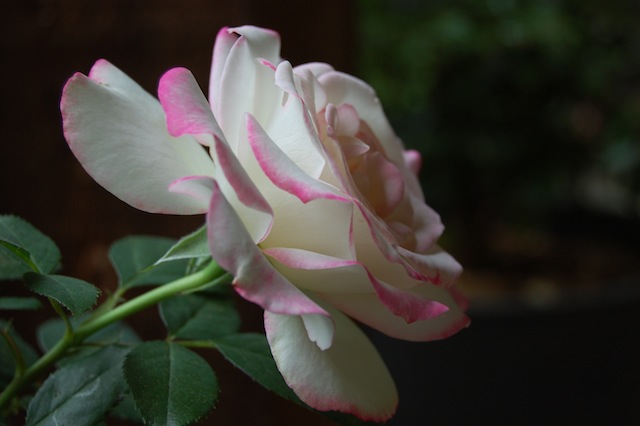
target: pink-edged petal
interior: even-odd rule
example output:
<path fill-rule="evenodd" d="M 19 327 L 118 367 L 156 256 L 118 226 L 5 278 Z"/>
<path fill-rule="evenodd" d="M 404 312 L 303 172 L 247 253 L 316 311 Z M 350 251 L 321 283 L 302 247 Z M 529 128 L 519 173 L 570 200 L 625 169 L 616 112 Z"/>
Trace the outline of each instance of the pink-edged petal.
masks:
<path fill-rule="evenodd" d="M 354 107 L 363 121 L 367 124 L 382 144 L 385 153 L 395 165 L 405 162 L 401 154 L 404 149 L 400 140 L 393 131 L 385 115 L 380 102 L 374 90 L 364 82 L 354 77 L 344 73 L 335 71 L 322 74 L 318 79 L 327 94 L 327 102 L 336 105 L 348 104 Z"/>
<path fill-rule="evenodd" d="M 210 202 L 213 190 L 213 179 L 208 176 L 190 176 L 178 179 L 170 184 L 168 188 L 171 192 L 188 195 L 200 201 L 202 205 L 202 209 L 207 210 Z"/>
<path fill-rule="evenodd" d="M 271 214 L 271 209 L 269 205 L 259 192 L 226 142 L 225 137 L 217 123 L 195 79 L 189 70 L 182 68 L 175 68 L 165 73 L 160 82 L 159 93 L 161 103 L 166 113 L 169 131 L 173 136 L 180 136 L 187 134 L 195 136 L 205 134 L 210 135 L 212 143 L 208 144 L 214 149 L 214 158 L 241 202 L 248 207 Z"/>
<path fill-rule="evenodd" d="M 404 237 L 410 236 L 413 240 L 413 243 L 404 242 L 402 246 L 414 252 L 421 253 L 428 252 L 437 241 L 444 230 L 444 226 L 441 221 L 439 215 L 430 207 L 426 204 L 421 196 L 417 196 L 413 194 L 409 194 L 391 215 L 385 218 L 386 221 L 391 222 L 397 221 L 408 225 L 412 232 Z"/>
<path fill-rule="evenodd" d="M 449 259 L 443 254 L 431 257 L 401 247 L 395 236 L 390 233 L 390 228 L 361 204 L 357 203 L 359 216 L 363 219 L 354 221 L 356 227 L 358 258 L 371 269 L 376 277 L 385 276 L 384 281 L 391 282 L 386 271 L 377 267 L 385 264 L 381 261 L 381 257 L 392 263 L 401 265 L 409 276 L 416 280 L 423 281 L 450 286 L 459 274 L 457 262 L 453 259 Z M 430 253 L 435 255 L 441 251 L 435 244 L 437 237 L 443 228 L 439 220 L 432 223 L 425 224 L 423 229 L 418 228 L 414 233 L 416 238 L 421 240 L 413 243 Z M 420 204 L 426 209 L 431 210 L 424 204 Z"/>
<path fill-rule="evenodd" d="M 215 177 L 226 199 L 232 206 L 242 220 L 253 241 L 257 244 L 263 242 L 272 229 L 274 217 L 271 207 L 254 183 L 227 144 L 216 137 L 212 151 L 215 163 L 219 165 Z"/>
<path fill-rule="evenodd" d="M 280 248 L 264 249 L 264 253 L 272 259 L 275 267 L 292 282 L 304 290 L 318 292 L 343 293 L 373 293 L 374 289 L 363 267 L 355 260 L 347 260 L 295 248 Z"/>
<path fill-rule="evenodd" d="M 428 281 L 434 284 L 449 287 L 453 285 L 455 281 L 462 272 L 462 266 L 448 253 L 443 250 L 438 246 L 434 246 L 428 254 L 420 254 L 398 247 L 398 253 L 411 263 L 413 267 L 426 277 Z"/>
<path fill-rule="evenodd" d="M 221 140 L 217 139 L 214 147 L 216 160 L 238 199 L 246 206 L 265 213 L 272 214 L 272 209 L 253 182 L 238 159 L 232 152 L 229 146 Z"/>
<path fill-rule="evenodd" d="M 371 272 L 377 277 L 381 277 L 384 281 L 393 282 L 389 277 L 389 263 L 396 264 L 402 267 L 406 273 L 412 278 L 418 280 L 422 280 L 426 278 L 400 255 L 397 248 L 398 242 L 388 226 L 385 224 L 365 206 L 361 203 L 357 202 L 356 220 L 354 220 L 354 228 L 356 247 L 359 259 L 370 268 Z"/>
<path fill-rule="evenodd" d="M 168 130 L 171 135 L 177 137 L 188 134 L 200 137 L 207 135 L 206 139 L 198 141 L 209 147 L 213 143 L 213 136 L 224 140 L 223 133 L 215 119 L 207 101 L 191 72 L 184 68 L 173 68 L 165 73 L 160 80 L 158 92 L 160 101 L 166 115 Z"/>
<path fill-rule="evenodd" d="M 254 241 L 259 242 L 263 240 L 269 232 L 273 215 L 271 208 L 227 144 L 224 136 L 191 72 L 183 68 L 176 68 L 165 73 L 160 82 L 159 93 L 161 103 L 167 116 L 169 131 L 176 136 L 190 134 L 210 147 L 212 156 L 218 166 L 215 176 L 225 195 L 242 218 Z"/>
<path fill-rule="evenodd" d="M 325 411 L 334 410 L 352 414 L 364 420 L 381 422 L 390 418 L 395 412 L 398 401 L 397 391 L 394 382 L 378 352 L 361 330 L 342 313 L 327 307 L 335 323 L 335 333 L 331 347 L 323 351 L 315 344 L 309 340 L 302 318 L 298 316 L 286 316 L 265 312 L 265 330 L 276 364 L 286 382 L 305 403 L 318 410 Z"/>
<path fill-rule="evenodd" d="M 250 146 L 261 168 L 270 180 L 278 187 L 294 195 L 304 203 L 321 198 L 345 202 L 349 201 L 334 188 L 308 175 L 302 170 L 285 154 L 278 147 L 265 132 L 253 116 L 247 114 L 247 127 Z"/>
<path fill-rule="evenodd" d="M 274 83 L 274 70 L 264 63 L 278 64 L 279 59 L 280 41 L 279 36 L 276 32 L 250 26 L 245 26 L 227 30 L 239 35 L 226 55 L 222 72 L 216 81 L 211 81 L 212 93 L 210 100 L 214 114 L 225 134 L 232 151 L 237 152 L 244 113 L 249 112 L 261 121 L 266 122 L 279 104 L 281 97 L 281 92 Z M 229 41 L 225 41 L 225 50 Z"/>
<path fill-rule="evenodd" d="M 421 294 L 417 293 L 412 289 L 407 290 L 398 288 L 383 282 L 377 279 L 369 272 L 369 278 L 374 287 L 379 300 L 395 315 L 402 318 L 408 323 L 413 323 L 417 321 L 430 320 L 439 317 L 449 310 L 448 306 L 435 300 L 428 298 Z"/>
<path fill-rule="evenodd" d="M 343 260 L 298 249 L 274 248 L 263 251 L 284 267 L 280 269 L 285 276 L 305 289 L 324 293 L 351 293 L 355 292 L 370 293 L 375 291 L 379 299 L 392 313 L 403 318 L 408 323 L 435 318 L 447 312 L 450 308 L 444 304 L 415 293 L 410 289 L 405 289 L 385 283 L 374 276 L 367 267 L 354 260 Z M 401 281 L 403 276 L 398 276 L 396 281 Z M 415 282 L 413 287 L 420 284 Z"/>
<path fill-rule="evenodd" d="M 339 268 L 347 266 L 351 266 L 359 264 L 357 260 L 353 259 L 343 259 L 310 251 L 297 248 L 280 247 L 263 249 L 264 253 L 291 268 L 297 269 L 314 270 L 319 270 Z"/>
<path fill-rule="evenodd" d="M 466 306 L 465 298 L 455 290 L 450 292 L 432 285 L 426 284 L 411 289 L 416 297 L 422 297 L 428 300 L 435 300 L 447 306 L 448 311 L 433 318 L 407 323 L 404 318 L 393 314 L 382 302 L 376 294 L 348 294 L 318 293 L 317 295 L 327 302 L 336 307 L 351 317 L 392 337 L 412 341 L 426 341 L 437 340 L 449 337 L 469 325 L 469 319 L 464 313 Z"/>
<path fill-rule="evenodd" d="M 314 314 L 327 315 L 326 311 L 319 306 L 293 285 L 276 270 L 270 264 L 255 244 L 242 222 L 233 208 L 228 202 L 216 182 L 213 182 L 213 192 L 209 212 L 207 216 L 207 227 L 209 245 L 213 258 L 226 270 L 234 275 L 234 285 L 238 293 L 247 300 L 257 304 L 266 310 L 278 313 L 295 315 L 308 314 Z"/>
<path fill-rule="evenodd" d="M 190 137 L 174 138 L 167 133 L 164 114 L 158 102 L 121 71 L 106 61 L 100 60 L 94 65 L 89 78 L 77 72 L 65 85 L 61 101 L 64 132 L 69 146 L 87 172 L 101 185 L 125 202 L 139 209 L 152 213 L 189 214 L 205 213 L 200 202 L 191 197 L 167 191 L 169 184 L 179 178 L 192 175 L 213 175 L 214 167 L 209 157 L 199 144 Z"/>

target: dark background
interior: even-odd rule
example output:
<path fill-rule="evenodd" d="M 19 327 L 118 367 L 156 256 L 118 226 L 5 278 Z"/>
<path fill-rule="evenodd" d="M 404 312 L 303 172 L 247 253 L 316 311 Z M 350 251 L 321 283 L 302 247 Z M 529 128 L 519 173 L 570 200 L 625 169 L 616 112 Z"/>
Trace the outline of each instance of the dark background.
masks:
<path fill-rule="evenodd" d="M 282 35 L 282 55 L 294 64 L 320 60 L 365 79 L 376 88 L 396 130 L 408 146 L 421 150 L 426 158 L 421 176 L 428 202 L 441 213 L 447 229 L 441 243 L 466 266 L 460 283 L 471 298 L 472 326 L 449 340 L 424 344 L 397 342 L 374 336 L 397 379 L 402 401 L 394 425 L 540 424 L 639 424 L 640 353 L 638 349 L 640 249 L 640 142 L 640 31 L 637 24 L 640 8 L 634 1 L 557 0 L 553 1 L 327 1 L 309 4 L 289 0 L 257 1 L 149 1 L 9 0 L 0 5 L 0 144 L 0 212 L 20 215 L 56 241 L 62 250 L 65 274 L 80 277 L 108 290 L 116 284 L 106 256 L 110 243 L 127 234 L 148 234 L 178 237 L 201 225 L 203 218 L 151 215 L 131 209 L 94 183 L 78 164 L 63 140 L 58 103 L 63 84 L 75 71 L 88 72 L 95 60 L 106 57 L 155 95 L 161 73 L 176 65 L 190 68 L 203 88 L 207 86 L 213 41 L 219 27 L 252 24 L 276 29 Z M 214 354 L 204 352 L 218 373 L 222 392 L 217 408 L 202 424 L 329 424 L 325 420 L 266 393 Z M 132 318 L 135 327 L 147 338 L 163 338 L 154 312 Z M 261 312 L 251 305 L 239 302 L 248 330 L 260 330 Z M 16 325 L 28 337 L 31 318 L 21 317 Z"/>

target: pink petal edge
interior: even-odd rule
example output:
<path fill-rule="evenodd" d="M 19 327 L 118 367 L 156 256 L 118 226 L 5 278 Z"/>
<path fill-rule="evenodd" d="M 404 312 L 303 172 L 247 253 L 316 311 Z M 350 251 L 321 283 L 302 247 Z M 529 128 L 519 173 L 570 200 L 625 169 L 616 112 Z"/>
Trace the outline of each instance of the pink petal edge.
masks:
<path fill-rule="evenodd" d="M 224 269 L 234 275 L 234 285 L 237 292 L 246 299 L 261 306 L 265 310 L 277 313 L 290 315 L 313 314 L 328 315 L 325 310 L 320 307 L 286 279 L 268 262 L 251 238 L 242 222 L 233 208 L 228 202 L 216 182 L 213 181 L 213 190 L 207 222 L 209 246 L 213 257 Z"/>

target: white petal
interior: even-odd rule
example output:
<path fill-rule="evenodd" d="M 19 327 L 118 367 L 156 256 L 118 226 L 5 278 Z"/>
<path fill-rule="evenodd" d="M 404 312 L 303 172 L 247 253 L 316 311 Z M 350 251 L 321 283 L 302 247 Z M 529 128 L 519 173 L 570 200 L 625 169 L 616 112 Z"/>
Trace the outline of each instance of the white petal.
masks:
<path fill-rule="evenodd" d="M 391 417 L 395 411 L 398 398 L 394 382 L 378 352 L 361 330 L 344 315 L 332 309 L 327 309 L 335 323 L 335 333 L 332 346 L 324 351 L 309 339 L 303 320 L 300 316 L 281 315 L 265 312 L 265 327 L 267 336 L 275 361 L 286 382 L 304 402 L 314 408 L 322 411 L 335 410 L 353 414 L 364 420 L 383 421 Z"/>

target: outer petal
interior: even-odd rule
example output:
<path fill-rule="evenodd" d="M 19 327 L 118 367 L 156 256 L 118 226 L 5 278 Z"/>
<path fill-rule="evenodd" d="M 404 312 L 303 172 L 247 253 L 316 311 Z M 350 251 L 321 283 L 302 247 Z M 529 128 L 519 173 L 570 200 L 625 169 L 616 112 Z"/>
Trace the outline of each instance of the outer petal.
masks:
<path fill-rule="evenodd" d="M 324 310 L 293 285 L 276 270 L 270 264 L 254 243 L 242 222 L 233 208 L 228 202 L 214 180 L 210 209 L 207 218 L 207 227 L 209 245 L 213 258 L 226 270 L 234 275 L 234 284 L 238 293 L 246 299 L 261 306 L 263 309 L 277 313 L 298 315 L 305 314 L 314 314 L 329 315 Z"/>
<path fill-rule="evenodd" d="M 88 77 L 77 72 L 66 84 L 62 95 L 61 106 L 65 136 L 71 149 L 88 173 L 101 185 L 125 202 L 139 209 L 152 213 L 191 214 L 204 213 L 201 204 L 191 197 L 169 192 L 167 188 L 172 181 L 188 175 L 213 175 L 213 164 L 200 145 L 190 137 L 178 138 L 171 137 L 167 132 L 163 113 L 158 102 L 131 79 L 107 61 L 101 60 L 96 63 Z"/>
<path fill-rule="evenodd" d="M 469 325 L 469 320 L 463 311 L 465 306 L 457 293 L 451 293 L 439 287 L 426 284 L 411 290 L 415 297 L 421 297 L 431 300 L 436 300 L 449 307 L 448 311 L 434 318 L 408 323 L 402 318 L 393 314 L 379 299 L 375 294 L 340 294 L 326 293 L 318 294 L 319 296 L 351 317 L 380 331 L 392 337 L 413 341 L 426 341 L 442 339 L 450 336 Z"/>
<path fill-rule="evenodd" d="M 394 413 L 397 405 L 398 397 L 394 382 L 378 352 L 358 327 L 344 315 L 327 307 L 335 323 L 335 333 L 332 346 L 323 351 L 315 344 L 309 340 L 302 318 L 298 316 L 286 316 L 265 312 L 265 331 L 276 363 L 286 382 L 304 402 L 314 408 L 322 411 L 335 410 L 353 414 L 364 420 L 381 421 L 389 419 Z"/>
<path fill-rule="evenodd" d="M 161 103 L 166 113 L 169 130 L 172 135 L 179 136 L 186 134 L 192 135 L 204 144 L 210 146 L 211 152 L 218 167 L 214 176 L 227 198 L 241 217 L 255 242 L 260 242 L 266 237 L 271 226 L 273 213 L 269 205 L 247 174 L 245 170 L 227 144 L 224 135 L 218 125 L 198 85 L 190 71 L 183 68 L 175 68 L 164 74 L 160 81 L 159 94 Z M 183 185 L 177 185 L 177 192 L 182 192 Z"/>

